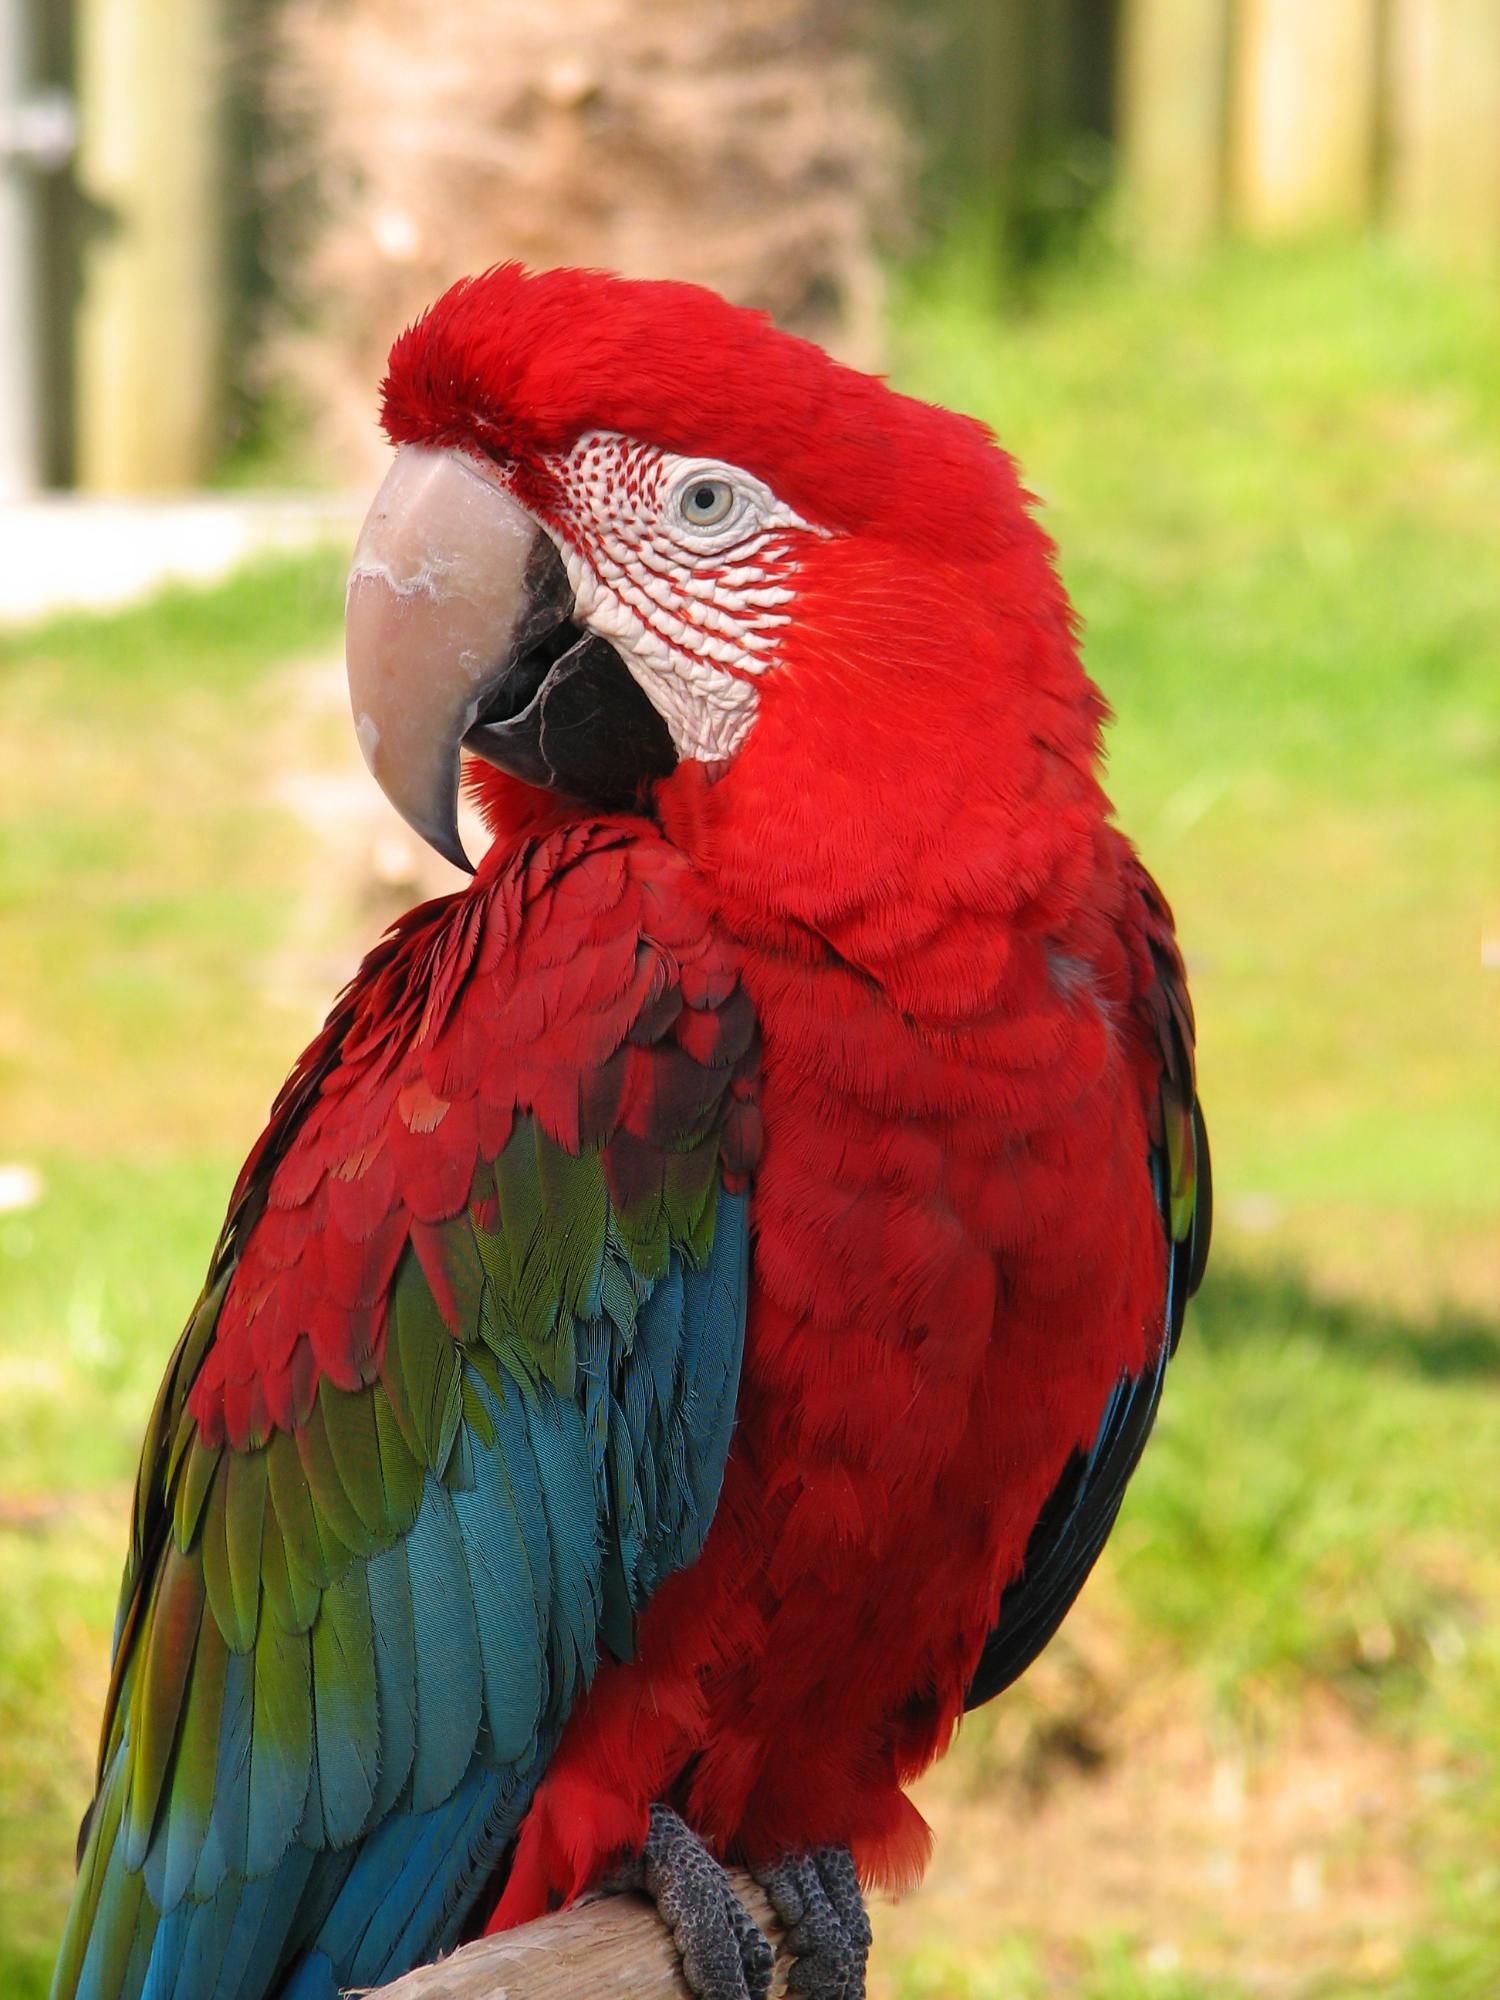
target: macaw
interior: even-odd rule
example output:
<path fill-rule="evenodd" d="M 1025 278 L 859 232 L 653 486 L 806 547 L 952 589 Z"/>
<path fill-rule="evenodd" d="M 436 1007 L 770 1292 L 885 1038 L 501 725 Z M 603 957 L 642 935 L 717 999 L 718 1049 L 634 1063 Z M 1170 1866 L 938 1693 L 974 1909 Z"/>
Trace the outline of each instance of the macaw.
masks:
<path fill-rule="evenodd" d="M 1113 819 L 1098 776 L 1104 703 L 1080 664 L 1073 615 L 1013 464 L 978 422 L 903 396 L 702 289 L 506 264 L 453 287 L 393 345 L 382 415 L 396 454 L 358 543 L 348 593 L 347 656 L 356 732 L 373 774 L 411 825 L 458 863 L 461 750 L 492 840 L 467 887 L 406 914 L 368 956 L 286 1084 L 234 1190 L 203 1293 L 168 1366 L 143 1445 L 97 1770 L 54 1996 L 316 2000 L 388 1980 L 481 1929 L 519 1924 L 609 1879 L 654 1895 L 702 2000 L 763 2000 L 771 1955 L 722 1866 L 749 1864 L 790 1930 L 798 1992 L 858 2000 L 870 1935 L 860 1887 L 915 1882 L 930 1836 L 903 1787 L 1047 1645 L 1101 1549 L 1151 1425 L 1209 1236 L 1208 1153 L 1194 1086 L 1192 1017 L 1169 909 Z"/>

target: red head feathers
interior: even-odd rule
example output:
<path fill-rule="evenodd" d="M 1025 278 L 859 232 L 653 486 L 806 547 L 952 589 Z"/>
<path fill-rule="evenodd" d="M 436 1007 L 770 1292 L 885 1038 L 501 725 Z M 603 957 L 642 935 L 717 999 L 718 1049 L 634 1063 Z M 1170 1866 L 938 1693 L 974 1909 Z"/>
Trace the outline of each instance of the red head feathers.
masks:
<path fill-rule="evenodd" d="M 502 460 L 566 450 L 586 430 L 615 431 L 677 453 L 708 454 L 744 466 L 810 520 L 851 532 L 881 532 L 955 556 L 968 547 L 985 554 L 1019 530 L 1023 502 L 1012 465 L 978 421 L 898 394 L 879 379 L 840 365 L 814 344 L 777 330 L 766 314 L 733 305 L 706 289 L 679 282 L 629 280 L 596 271 L 562 269 L 533 273 L 509 262 L 453 286 L 394 342 L 383 387 L 383 423 L 392 441 L 478 446 Z"/>

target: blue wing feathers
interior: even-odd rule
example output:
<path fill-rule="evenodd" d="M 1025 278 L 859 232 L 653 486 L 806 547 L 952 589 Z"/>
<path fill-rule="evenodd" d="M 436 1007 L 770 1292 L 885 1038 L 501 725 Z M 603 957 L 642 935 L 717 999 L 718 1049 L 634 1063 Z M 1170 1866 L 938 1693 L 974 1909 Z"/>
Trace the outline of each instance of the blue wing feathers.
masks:
<path fill-rule="evenodd" d="M 284 1632 L 268 1619 L 253 1653 L 253 1704 L 245 1874 L 253 1879 L 267 1873 L 284 1855 L 291 1830 L 296 1828 L 306 1807 L 312 1775 L 311 1652 L 309 1634 Z"/>
<path fill-rule="evenodd" d="M 533 1576 L 508 1481 L 480 1475 L 470 1490 L 453 1494 L 469 1588 L 475 1608 L 481 1658 L 488 1758 L 499 1765 L 521 1761 L 533 1752 L 546 1698 L 545 1663 Z M 491 1391 L 481 1383 L 478 1393 L 498 1435 L 501 1419 Z"/>
<path fill-rule="evenodd" d="M 723 1196 L 702 1267 L 677 1250 L 654 1283 L 633 1270 L 610 1226 L 607 1253 L 579 1302 L 595 1308 L 538 1374 L 503 1343 L 471 1347 L 455 1374 L 412 1383 L 434 1401 L 417 1418 L 458 1448 L 437 1471 L 429 1460 L 414 1509 L 402 1502 L 397 1538 L 371 1551 L 372 1521 L 334 1516 L 366 1549 L 333 1547 L 321 1502 L 339 1463 L 380 1454 L 380 1431 L 331 1421 L 292 1466 L 318 1486 L 319 1510 L 300 1510 L 286 1460 L 271 1454 L 261 1531 L 269 1581 L 253 1607 L 238 1582 L 248 1550 L 229 1550 L 230 1523 L 212 1520 L 225 1560 L 211 1582 L 235 1632 L 254 1619 L 254 1647 L 232 1652 L 206 1609 L 199 1644 L 211 1672 L 193 1678 L 178 1728 L 178 1756 L 193 1742 L 212 1783 L 164 1803 L 141 1856 L 126 1845 L 127 1741 L 106 1770 L 83 1858 L 78 1907 L 93 1910 L 81 1964 L 56 1990 L 97 2000 L 329 2000 L 342 1986 L 379 1984 L 455 1941 L 474 1895 L 500 1863 L 603 1643 L 628 1653 L 629 1624 L 663 1576 L 698 1553 L 717 1498 L 733 1415 L 745 1315 L 747 1199 Z M 326 1570 L 307 1576 L 308 1549 Z"/>
<path fill-rule="evenodd" d="M 539 1474 L 539 1487 L 551 1555 L 551 1596 L 548 1625 L 553 1700 L 566 1712 L 572 1705 L 580 1681 L 591 1677 L 597 1657 L 596 1638 L 601 1609 L 601 1549 L 596 1485 L 581 1414 L 576 1404 L 563 1404 L 542 1384 L 542 1394 L 524 1404 L 524 1415 Z"/>
<path fill-rule="evenodd" d="M 375 1795 L 379 1761 L 380 1727 L 367 1566 L 354 1565 L 333 1583 L 323 1597 L 323 1611 L 311 1632 L 315 1768 L 309 1791 L 308 1814 L 298 1838 L 309 1846 L 338 1848 L 347 1845 L 364 1830 Z M 316 1803 L 318 1823 L 310 1825 Z"/>
<path fill-rule="evenodd" d="M 385 1982 L 419 1960 L 455 1943 L 469 1895 L 491 1869 L 533 1790 L 541 1769 L 535 1760 L 532 1768 L 506 1778 L 477 1764 L 449 1801 L 427 1813 L 389 1818 L 348 1861 L 335 1898 L 316 1924 L 314 1943 L 288 1977 L 281 2000 L 329 2000 L 344 1987 L 362 1987 Z"/>
<path fill-rule="evenodd" d="M 246 1655 L 231 1653 L 227 1657 L 213 1800 L 190 1892 L 199 1901 L 215 1894 L 227 1873 L 247 1874 L 247 1839 L 252 1721 L 252 1665 Z"/>
<path fill-rule="evenodd" d="M 461 1536 L 452 1499 L 444 1487 L 429 1474 L 422 1505 L 406 1544 L 412 1592 L 418 1723 L 411 1780 L 412 1808 L 419 1813 L 435 1807 L 452 1794 L 467 1772 L 478 1735 L 482 1703 L 481 1663 L 474 1607 L 468 1595 Z"/>
<path fill-rule="evenodd" d="M 532 1449 L 519 1391 L 513 1387 L 493 1403 L 497 1443 L 493 1464 L 494 1476 L 516 1521 L 529 1585 L 529 1602 L 538 1646 L 545 1652 L 545 1638 L 550 1620 L 552 1557 L 547 1522 L 540 1495 L 540 1473 Z"/>
<path fill-rule="evenodd" d="M 385 1818 L 405 1792 L 415 1754 L 417 1723 L 416 1688 L 417 1661 L 410 1578 L 404 1539 L 374 1557 L 365 1569 L 369 1589 L 379 1737 L 377 1780 L 370 1811 L 372 1823 Z"/>

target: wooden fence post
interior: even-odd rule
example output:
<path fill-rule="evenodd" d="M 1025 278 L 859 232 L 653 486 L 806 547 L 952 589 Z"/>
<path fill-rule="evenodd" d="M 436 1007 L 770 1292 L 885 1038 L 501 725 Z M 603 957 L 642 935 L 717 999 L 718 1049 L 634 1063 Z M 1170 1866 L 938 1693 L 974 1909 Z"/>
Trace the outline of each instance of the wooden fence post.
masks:
<path fill-rule="evenodd" d="M 1121 24 L 1119 122 L 1123 176 L 1133 234 L 1147 253 L 1172 254 L 1194 249 L 1213 236 L 1223 220 L 1230 12 L 1228 0 L 1126 0 Z"/>
<path fill-rule="evenodd" d="M 1367 221 L 1373 214 L 1378 120 L 1379 0 L 1241 0 L 1236 12 L 1235 86 L 1231 117 L 1231 203 L 1233 217 L 1252 233 L 1267 234 Z"/>
<path fill-rule="evenodd" d="M 1395 0 L 1389 77 L 1393 101 L 1390 120 L 1389 206 L 1393 224 L 1422 246 L 1476 267 L 1500 261 L 1500 0 Z"/>
<path fill-rule="evenodd" d="M 95 214 L 86 243 L 76 351 L 76 460 L 78 485 L 92 490 L 151 490 L 197 484 L 208 466 L 216 440 L 221 312 L 220 60 L 217 0 L 78 0 L 79 180 Z"/>
<path fill-rule="evenodd" d="M 1025 157 L 1025 123 L 1028 88 L 1025 0 L 960 0 L 954 12 L 954 37 L 949 62 L 949 76 L 958 124 L 957 145 L 960 172 L 981 213 L 991 209 L 997 223 L 1010 216 L 1017 201 Z"/>

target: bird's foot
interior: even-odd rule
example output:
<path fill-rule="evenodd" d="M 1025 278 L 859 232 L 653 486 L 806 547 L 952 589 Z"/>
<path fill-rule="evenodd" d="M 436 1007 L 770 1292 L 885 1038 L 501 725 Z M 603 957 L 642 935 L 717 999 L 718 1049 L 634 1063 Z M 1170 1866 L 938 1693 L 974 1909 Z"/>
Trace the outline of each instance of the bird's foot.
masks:
<path fill-rule="evenodd" d="M 659 1803 L 651 1808 L 648 1836 L 641 1853 L 620 1878 L 622 1885 L 640 1888 L 652 1899 L 677 1948 L 685 1981 L 698 2000 L 768 2000 L 774 1961 L 772 1946 L 737 1897 L 723 1868 L 676 1813 Z"/>
<path fill-rule="evenodd" d="M 872 1936 L 852 1857 L 845 1847 L 823 1847 L 806 1856 L 787 1857 L 756 1875 L 786 1931 L 786 1946 L 794 1961 L 788 1979 L 788 1992 L 808 2000 L 864 2000 L 866 1967 Z"/>

